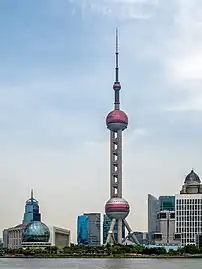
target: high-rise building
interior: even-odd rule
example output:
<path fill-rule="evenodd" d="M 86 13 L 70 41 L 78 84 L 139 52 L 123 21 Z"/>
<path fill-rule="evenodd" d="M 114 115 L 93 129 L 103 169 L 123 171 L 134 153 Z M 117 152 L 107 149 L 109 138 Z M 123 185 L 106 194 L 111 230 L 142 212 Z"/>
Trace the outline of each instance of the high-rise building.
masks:
<path fill-rule="evenodd" d="M 102 232 L 102 225 L 101 220 L 102 222 L 101 213 L 83 213 L 85 214 L 83 215 L 88 217 L 88 244 L 91 246 L 97 246 L 102 245 L 102 236 L 101 238 Z"/>
<path fill-rule="evenodd" d="M 114 232 L 114 227 L 117 220 L 118 224 L 118 238 L 117 242 L 121 245 L 123 241 L 122 236 L 122 223 L 124 222 L 125 226 L 129 233 L 129 236 L 133 239 L 135 243 L 139 244 L 139 243 L 126 220 L 127 215 L 128 216 L 130 209 L 128 202 L 123 198 L 122 193 L 122 132 L 127 128 L 128 124 L 128 118 L 125 112 L 120 109 L 120 95 L 121 85 L 119 81 L 119 71 L 118 58 L 119 54 L 118 49 L 118 30 L 116 30 L 116 56 L 115 81 L 113 86 L 114 92 L 114 109 L 107 115 L 106 122 L 107 127 L 110 131 L 110 198 L 107 202 L 105 206 L 105 212 L 110 219 L 112 220 L 108 234 L 105 244 L 110 243 L 115 243 Z"/>
<path fill-rule="evenodd" d="M 181 243 L 181 236 L 175 232 L 175 196 L 161 196 L 158 198 L 150 194 L 148 196 L 148 234 L 149 242 L 150 244 L 167 245 L 180 245 Z"/>
<path fill-rule="evenodd" d="M 88 239 L 88 216 L 84 215 L 82 215 L 77 217 L 77 244 L 82 245 L 87 245 L 89 244 Z"/>
<path fill-rule="evenodd" d="M 156 197 L 150 194 L 148 194 L 148 234 L 149 242 L 153 241 L 152 240 L 152 236 L 157 230 L 157 214 L 160 210 L 159 201 Z"/>
<path fill-rule="evenodd" d="M 104 213 L 103 226 L 103 242 L 106 242 L 107 237 L 110 227 L 111 223 L 111 219 L 105 214 Z M 114 238 L 117 243 L 118 240 L 118 222 L 116 221 L 114 228 Z M 122 224 L 122 237 L 124 240 L 125 236 L 125 226 L 123 222 Z"/>
<path fill-rule="evenodd" d="M 184 246 L 190 244 L 198 244 L 198 239 L 202 232 L 202 213 L 201 215 L 202 209 L 202 186 L 201 181 L 198 175 L 192 170 L 186 177 L 184 183 L 180 192 L 180 194 L 176 194 L 175 199 L 176 214 L 175 225 L 176 233 L 180 233 L 182 236 L 182 245 Z"/>
<path fill-rule="evenodd" d="M 39 205 L 37 200 L 35 199 L 34 198 L 33 194 L 33 190 L 31 190 L 31 198 L 26 201 L 25 210 L 23 221 L 23 225 L 25 225 L 31 222 L 32 221 L 41 221 L 41 215 L 39 211 Z"/>

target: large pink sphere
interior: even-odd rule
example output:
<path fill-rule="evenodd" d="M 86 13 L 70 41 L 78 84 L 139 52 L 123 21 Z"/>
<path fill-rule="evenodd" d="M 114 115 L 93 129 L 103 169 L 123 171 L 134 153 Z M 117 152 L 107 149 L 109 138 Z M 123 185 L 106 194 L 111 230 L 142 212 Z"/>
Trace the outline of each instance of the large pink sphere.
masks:
<path fill-rule="evenodd" d="M 112 199 L 108 200 L 105 206 L 105 212 L 110 219 L 114 219 L 112 218 L 119 219 L 124 219 L 128 216 L 130 209 L 128 202 L 123 198 L 110 198 Z"/>
<path fill-rule="evenodd" d="M 125 112 L 124 112 L 120 110 L 116 109 L 112 111 L 107 115 L 106 122 L 107 128 L 111 130 L 111 131 L 115 131 L 122 130 L 122 131 L 127 128 L 128 124 L 128 118 Z"/>

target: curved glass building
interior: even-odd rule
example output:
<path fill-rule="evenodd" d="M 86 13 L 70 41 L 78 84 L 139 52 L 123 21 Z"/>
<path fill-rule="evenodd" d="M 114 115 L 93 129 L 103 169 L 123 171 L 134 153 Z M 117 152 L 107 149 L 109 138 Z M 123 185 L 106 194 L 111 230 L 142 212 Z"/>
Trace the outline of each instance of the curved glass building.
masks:
<path fill-rule="evenodd" d="M 23 231 L 22 236 L 22 242 L 48 242 L 50 237 L 50 232 L 48 227 L 43 223 L 39 221 L 33 221 L 26 225 L 26 226 Z"/>
<path fill-rule="evenodd" d="M 31 194 L 31 198 L 26 201 L 25 210 L 23 221 L 23 225 L 27 225 L 29 223 L 33 221 L 41 221 L 41 215 L 39 211 L 39 205 L 37 200 L 35 198 L 34 200 L 33 191 L 32 189 Z"/>

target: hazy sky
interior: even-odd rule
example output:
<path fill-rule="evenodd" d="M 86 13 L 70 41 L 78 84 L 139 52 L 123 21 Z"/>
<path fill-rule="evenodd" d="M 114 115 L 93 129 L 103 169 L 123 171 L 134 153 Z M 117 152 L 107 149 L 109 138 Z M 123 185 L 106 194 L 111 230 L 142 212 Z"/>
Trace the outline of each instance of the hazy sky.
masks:
<path fill-rule="evenodd" d="M 104 205 L 109 196 L 109 134 L 105 125 L 105 116 L 112 109 L 113 99 L 115 27 L 119 26 L 120 38 L 120 77 L 122 86 L 121 97 L 122 107 L 129 115 L 129 127 L 124 133 L 123 173 L 124 183 L 123 190 L 124 196 L 130 203 L 132 212 L 128 218 L 133 230 L 147 230 L 147 194 L 162 195 L 171 195 L 179 192 L 185 176 L 192 167 L 202 176 L 202 88 L 202 1 L 198 0 L 43 0 L 0 0 L 0 170 L 1 185 L 0 222 L 0 229 L 18 224 L 22 219 L 25 201 L 29 197 L 30 189 L 34 188 L 36 198 L 39 200 L 43 221 L 50 225 L 58 225 L 71 229 L 74 240 L 76 231 L 76 216 L 85 212 L 104 212 Z"/>

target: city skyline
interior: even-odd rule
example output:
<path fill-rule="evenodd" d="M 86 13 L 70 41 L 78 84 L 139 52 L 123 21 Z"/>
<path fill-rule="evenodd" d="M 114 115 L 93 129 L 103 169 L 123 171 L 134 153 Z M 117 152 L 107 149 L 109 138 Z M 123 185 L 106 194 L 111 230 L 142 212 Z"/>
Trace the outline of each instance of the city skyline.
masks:
<path fill-rule="evenodd" d="M 0 89 L 1 115 L 0 119 L 1 129 L 0 139 L 1 153 L 1 180 L 2 199 L 7 202 L 0 204 L 0 214 L 5 217 L 1 220 L 0 229 L 13 226 L 21 222 L 23 216 L 24 204 L 32 187 L 35 191 L 40 206 L 44 222 L 66 227 L 72 231 L 72 240 L 76 239 L 76 216 L 85 211 L 94 212 L 104 212 L 103 203 L 109 196 L 108 184 L 109 180 L 108 135 L 104 122 L 105 116 L 112 104 L 112 85 L 114 74 L 114 29 L 119 26 L 121 42 L 120 46 L 121 54 L 120 58 L 123 109 L 130 115 L 130 126 L 124 134 L 123 172 L 124 182 L 124 198 L 129 202 L 132 210 L 127 220 L 134 230 L 147 230 L 147 194 L 163 195 L 179 193 L 181 183 L 192 168 L 201 176 L 201 117 L 202 98 L 200 88 L 202 51 L 201 47 L 202 39 L 200 27 L 202 4 L 196 1 L 120 1 L 100 0 L 98 4 L 91 0 L 59 1 L 36 0 L 33 5 L 21 0 L 16 3 L 10 0 L 2 0 L 0 4 L 0 14 L 2 41 L 0 45 L 1 69 Z"/>

